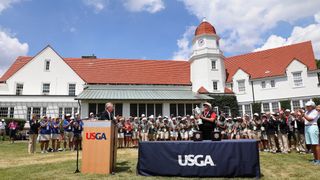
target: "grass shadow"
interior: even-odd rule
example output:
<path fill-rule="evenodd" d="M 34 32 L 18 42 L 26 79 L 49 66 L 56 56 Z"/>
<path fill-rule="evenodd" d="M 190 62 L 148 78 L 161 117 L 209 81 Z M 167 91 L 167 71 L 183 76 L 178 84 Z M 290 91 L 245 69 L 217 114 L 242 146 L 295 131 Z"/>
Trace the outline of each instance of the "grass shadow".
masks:
<path fill-rule="evenodd" d="M 124 172 L 129 171 L 130 168 L 129 161 L 124 161 L 120 162 L 117 162 L 116 165 L 116 172 Z"/>

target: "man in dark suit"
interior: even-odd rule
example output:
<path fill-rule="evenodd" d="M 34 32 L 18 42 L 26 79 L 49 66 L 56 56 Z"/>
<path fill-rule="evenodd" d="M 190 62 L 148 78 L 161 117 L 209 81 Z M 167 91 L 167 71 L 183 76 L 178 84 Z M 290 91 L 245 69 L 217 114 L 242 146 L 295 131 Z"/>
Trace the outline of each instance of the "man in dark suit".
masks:
<path fill-rule="evenodd" d="M 109 103 L 106 103 L 105 108 L 105 110 L 101 115 L 99 119 L 100 120 L 114 120 L 114 116 L 113 111 L 114 110 L 113 105 L 111 102 L 107 102 Z"/>

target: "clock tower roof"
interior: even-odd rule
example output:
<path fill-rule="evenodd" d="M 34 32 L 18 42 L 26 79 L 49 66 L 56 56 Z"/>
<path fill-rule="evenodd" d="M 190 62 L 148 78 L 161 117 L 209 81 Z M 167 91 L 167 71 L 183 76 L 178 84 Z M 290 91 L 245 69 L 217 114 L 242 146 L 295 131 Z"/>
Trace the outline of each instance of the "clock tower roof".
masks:
<path fill-rule="evenodd" d="M 204 19 L 196 29 L 195 34 L 195 36 L 206 34 L 213 35 L 217 34 L 216 33 L 216 31 L 214 27 L 208 22 Z"/>

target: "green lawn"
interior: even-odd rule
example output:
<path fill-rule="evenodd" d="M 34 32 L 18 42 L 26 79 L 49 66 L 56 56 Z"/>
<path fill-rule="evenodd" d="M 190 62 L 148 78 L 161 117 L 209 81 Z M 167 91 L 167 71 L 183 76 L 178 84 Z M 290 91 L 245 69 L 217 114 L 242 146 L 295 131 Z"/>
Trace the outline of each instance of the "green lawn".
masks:
<path fill-rule="evenodd" d="M 81 179 L 151 179 L 185 179 L 183 178 L 153 177 L 145 177 L 136 175 L 137 149 L 122 149 L 118 150 L 117 171 L 116 175 L 92 175 L 74 174 L 75 168 L 76 156 L 76 152 L 63 152 L 43 154 L 38 153 L 30 156 L 27 152 L 27 142 L 19 142 L 12 144 L 0 141 L 0 152 L 1 156 L 0 161 L 0 179 Z M 261 170 L 263 175 L 262 179 L 320 179 L 320 166 L 315 166 L 310 164 L 311 155 L 302 155 L 294 153 L 288 154 L 280 154 L 260 153 Z M 184 178 L 188 180 L 192 178 Z"/>

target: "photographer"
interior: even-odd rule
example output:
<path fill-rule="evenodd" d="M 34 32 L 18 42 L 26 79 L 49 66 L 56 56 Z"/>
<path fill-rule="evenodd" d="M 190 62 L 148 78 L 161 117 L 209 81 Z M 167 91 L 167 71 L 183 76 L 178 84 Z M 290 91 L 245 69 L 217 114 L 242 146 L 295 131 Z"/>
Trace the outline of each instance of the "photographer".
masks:
<path fill-rule="evenodd" d="M 41 121 L 40 124 L 40 135 L 39 142 L 40 140 L 41 153 L 47 153 L 48 151 L 48 147 L 50 139 L 51 130 L 50 127 L 50 123 L 47 117 L 45 116 L 44 116 Z"/>
<path fill-rule="evenodd" d="M 63 122 L 64 134 L 64 150 L 66 150 L 67 142 L 68 144 L 69 150 L 71 150 L 73 146 L 73 139 L 74 135 L 73 130 L 73 124 L 74 120 L 73 116 L 72 119 L 70 114 L 66 114 L 66 118 Z"/>
<path fill-rule="evenodd" d="M 81 145 L 82 139 L 83 123 L 79 115 L 77 113 L 76 115 L 76 119 L 73 124 L 73 128 L 74 138 L 73 140 L 74 144 L 74 150 L 77 150 L 79 148 L 80 151 L 82 149 Z"/>
<path fill-rule="evenodd" d="M 305 139 L 305 128 L 303 116 L 304 113 L 303 110 L 300 110 L 296 112 L 294 117 L 293 119 L 293 123 L 295 139 L 297 140 L 296 149 L 297 147 L 297 152 L 304 154 L 306 153 L 307 149 L 306 150 Z"/>

